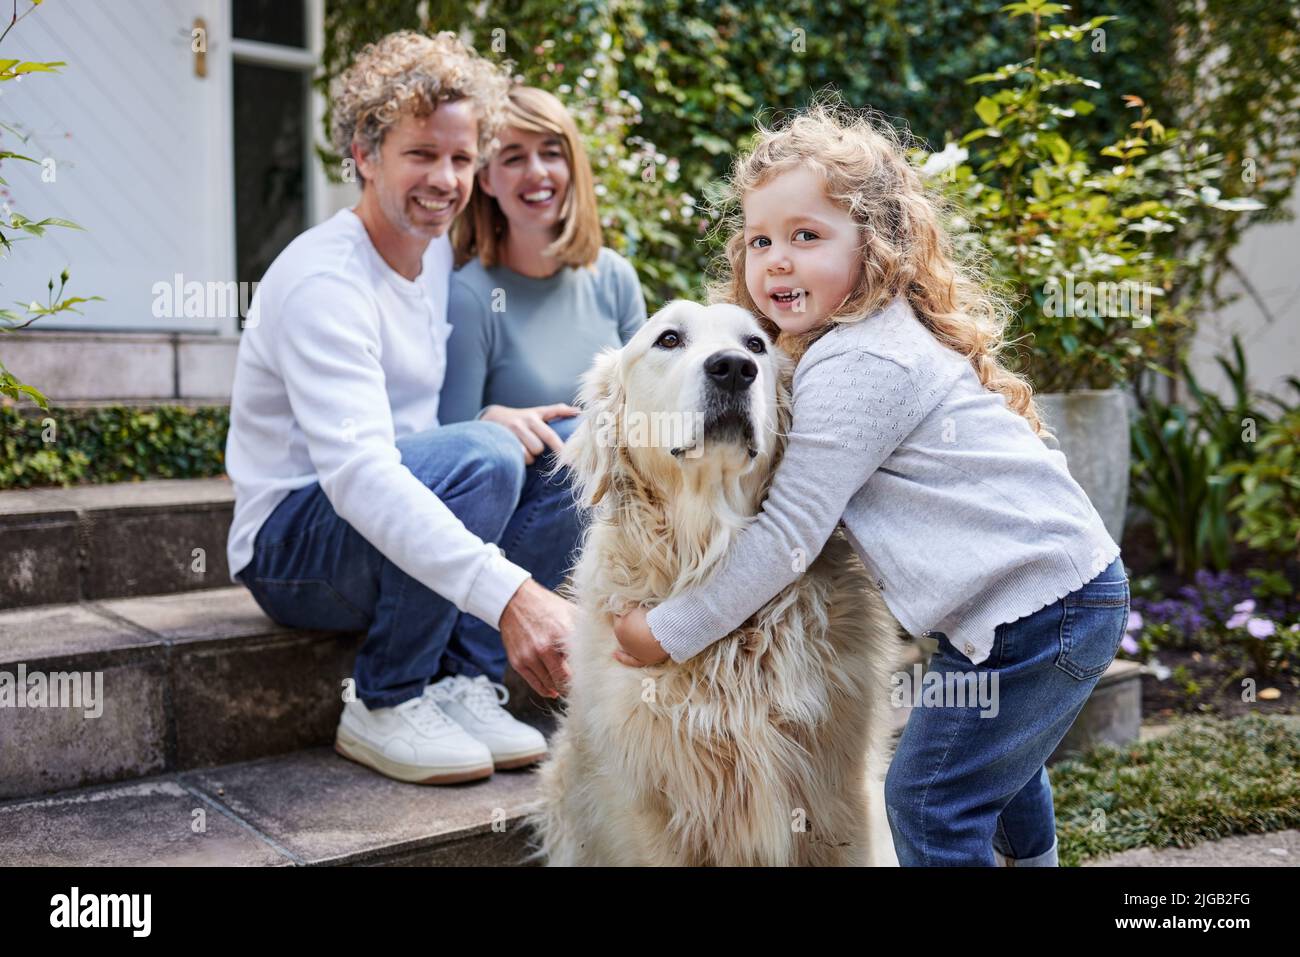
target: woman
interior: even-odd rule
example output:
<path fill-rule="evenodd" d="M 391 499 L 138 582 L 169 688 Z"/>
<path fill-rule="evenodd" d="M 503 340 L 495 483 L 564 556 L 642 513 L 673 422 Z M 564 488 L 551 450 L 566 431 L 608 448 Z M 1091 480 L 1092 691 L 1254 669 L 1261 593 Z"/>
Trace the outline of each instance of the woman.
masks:
<path fill-rule="evenodd" d="M 625 344 L 645 320 L 646 310 L 635 268 L 619 254 L 603 246 L 591 167 L 573 120 L 559 100 L 542 89 L 519 86 L 509 93 L 508 117 L 497 149 L 480 173 L 469 207 L 453 227 L 452 241 L 458 270 L 452 277 L 448 313 L 453 329 L 448 341 L 447 370 L 440 402 L 440 422 L 449 423 L 477 417 L 501 423 L 520 439 L 529 465 L 549 447 L 557 451 L 572 427 L 578 382 L 599 350 Z"/>

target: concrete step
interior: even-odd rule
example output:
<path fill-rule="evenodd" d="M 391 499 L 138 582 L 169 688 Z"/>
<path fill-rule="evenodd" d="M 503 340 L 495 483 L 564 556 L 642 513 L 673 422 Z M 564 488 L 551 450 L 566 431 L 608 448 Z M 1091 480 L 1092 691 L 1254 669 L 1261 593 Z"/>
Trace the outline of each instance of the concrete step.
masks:
<path fill-rule="evenodd" d="M 539 798 L 534 770 L 501 771 L 482 781 L 450 786 L 425 786 L 394 781 L 341 757 L 330 748 L 312 748 L 291 754 L 208 769 L 160 775 L 129 783 L 66 791 L 48 797 L 0 803 L 0 866 L 177 865 L 263 866 L 344 865 L 508 865 L 524 863 L 529 850 L 521 818 Z"/>
<path fill-rule="evenodd" d="M 175 592 L 230 585 L 225 543 L 233 511 L 233 486 L 223 478 L 145 481 L 67 488 L 46 488 L 0 491 L 0 553 L 6 557 L 0 576 L 0 609 Z"/>
<path fill-rule="evenodd" d="M 0 686 L 25 687 L 28 705 L 33 687 L 62 685 L 67 694 L 59 700 L 76 706 L 0 707 L 0 801 L 282 754 L 332 743 L 342 707 L 343 682 L 350 677 L 362 636 L 353 633 L 300 631 L 279 626 L 265 616 L 244 587 L 230 587 L 177 594 L 17 609 L 0 613 Z M 506 675 L 512 712 L 545 730 L 549 709 L 512 671 Z"/>
<path fill-rule="evenodd" d="M 112 398 L 90 399 L 66 399 L 51 403 L 49 409 L 44 409 L 34 402 L 25 398 L 16 403 L 17 410 L 30 418 L 39 419 L 52 415 L 57 419 L 61 412 L 67 411 L 90 410 L 121 407 L 147 411 L 165 407 L 204 408 L 227 407 L 231 404 L 228 396 L 181 396 L 174 398 Z"/>
<path fill-rule="evenodd" d="M 5 341 L 5 364 L 16 376 L 40 389 L 56 405 L 67 405 L 70 401 L 140 399 L 171 402 L 196 401 L 182 397 L 215 397 L 220 401 L 229 401 L 239 340 L 238 335 L 185 334 L 158 332 L 60 331 L 35 327 L 28 331 L 7 334 Z"/>

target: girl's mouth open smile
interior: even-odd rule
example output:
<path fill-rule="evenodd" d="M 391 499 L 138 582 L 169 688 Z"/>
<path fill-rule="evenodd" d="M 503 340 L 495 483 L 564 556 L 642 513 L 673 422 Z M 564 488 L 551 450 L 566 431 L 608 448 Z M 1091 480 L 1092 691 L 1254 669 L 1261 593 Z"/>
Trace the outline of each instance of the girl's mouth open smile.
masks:
<path fill-rule="evenodd" d="M 777 287 L 769 291 L 769 297 L 777 309 L 786 310 L 802 306 L 806 299 L 807 293 L 802 289 L 792 289 L 788 287 Z"/>

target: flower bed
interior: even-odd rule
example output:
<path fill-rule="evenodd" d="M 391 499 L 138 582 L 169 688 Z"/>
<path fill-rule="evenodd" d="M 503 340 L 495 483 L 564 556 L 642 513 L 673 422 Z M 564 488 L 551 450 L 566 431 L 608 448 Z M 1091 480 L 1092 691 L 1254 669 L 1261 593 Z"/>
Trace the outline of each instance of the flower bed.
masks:
<path fill-rule="evenodd" d="M 1202 571 L 1171 595 L 1159 593 L 1152 578 L 1136 579 L 1129 624 L 1120 655 L 1147 663 L 1148 673 L 1144 677 L 1144 714 L 1151 715 L 1185 712 L 1235 715 L 1255 711 L 1295 713 L 1300 683 L 1300 606 L 1288 581 L 1282 574 L 1257 570 L 1247 573 Z"/>

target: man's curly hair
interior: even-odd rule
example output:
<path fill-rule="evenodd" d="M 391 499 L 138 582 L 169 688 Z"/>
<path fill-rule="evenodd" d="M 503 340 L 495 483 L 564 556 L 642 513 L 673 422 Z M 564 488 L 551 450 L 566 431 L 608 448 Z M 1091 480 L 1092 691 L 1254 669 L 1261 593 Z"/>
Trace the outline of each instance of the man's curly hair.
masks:
<path fill-rule="evenodd" d="M 349 158 L 354 137 L 366 155 L 375 157 L 387 131 L 406 112 L 425 117 L 441 102 L 464 99 L 472 101 L 479 119 L 478 142 L 481 163 L 488 153 L 493 139 L 503 124 L 511 80 L 508 71 L 479 56 L 449 30 L 430 36 L 411 31 L 398 31 L 364 47 L 350 67 L 331 82 L 331 142 L 340 155 Z"/>

